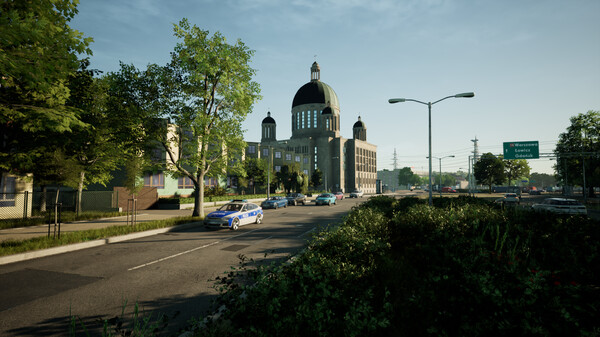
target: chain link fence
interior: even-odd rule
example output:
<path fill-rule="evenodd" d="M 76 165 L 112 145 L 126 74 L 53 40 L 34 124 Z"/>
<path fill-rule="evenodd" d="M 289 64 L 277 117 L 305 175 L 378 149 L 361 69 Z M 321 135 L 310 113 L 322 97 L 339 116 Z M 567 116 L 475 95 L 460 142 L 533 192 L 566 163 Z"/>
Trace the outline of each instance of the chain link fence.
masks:
<path fill-rule="evenodd" d="M 44 193 L 40 191 L 30 192 L 29 191 L 16 193 L 0 193 L 0 219 L 7 219 L 28 218 L 33 216 L 45 214 L 53 204 L 57 203 L 55 190 Z M 118 210 L 118 193 L 111 191 L 82 191 L 80 212 L 95 211 L 101 211 L 108 212 Z M 77 212 L 78 200 L 77 195 L 77 191 L 60 191 L 58 201 L 62 206 L 63 211 Z"/>

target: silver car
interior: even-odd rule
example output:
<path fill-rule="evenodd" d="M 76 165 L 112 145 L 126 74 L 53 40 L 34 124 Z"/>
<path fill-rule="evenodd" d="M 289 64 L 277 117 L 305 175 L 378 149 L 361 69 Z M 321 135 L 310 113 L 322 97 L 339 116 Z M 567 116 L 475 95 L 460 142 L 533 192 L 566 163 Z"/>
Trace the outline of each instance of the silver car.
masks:
<path fill-rule="evenodd" d="M 358 198 L 358 197 L 362 198 L 364 194 L 364 192 L 360 190 L 355 190 L 350 193 L 349 198 Z"/>
<path fill-rule="evenodd" d="M 539 212 L 549 212 L 561 214 L 583 215 L 587 215 L 587 210 L 585 206 L 580 203 L 576 200 L 572 199 L 558 198 L 548 198 L 541 203 L 532 205 L 532 210 Z"/>

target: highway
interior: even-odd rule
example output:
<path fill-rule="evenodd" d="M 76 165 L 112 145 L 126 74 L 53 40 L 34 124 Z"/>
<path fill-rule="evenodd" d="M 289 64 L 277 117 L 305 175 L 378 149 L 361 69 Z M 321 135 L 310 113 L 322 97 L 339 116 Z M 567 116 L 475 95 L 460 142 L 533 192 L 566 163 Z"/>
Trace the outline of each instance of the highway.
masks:
<path fill-rule="evenodd" d="M 170 317 L 168 332 L 173 334 L 186 325 L 190 318 L 197 318 L 205 314 L 217 293 L 213 287 L 215 278 L 228 272 L 232 266 L 238 266 L 240 253 L 256 261 L 267 262 L 283 258 L 302 249 L 313 232 L 320 226 L 339 223 L 352 207 L 367 198 L 357 199 L 345 199 L 335 206 L 295 206 L 274 210 L 265 210 L 264 223 L 244 226 L 237 231 L 199 227 L 180 232 L 171 232 L 135 240 L 116 243 L 78 251 L 0 266 L 0 336 L 55 336 L 68 334 L 71 314 L 76 315 L 92 330 L 101 327 L 100 321 L 120 315 L 125 303 L 125 314 L 130 316 L 136 303 L 145 314 L 164 314 Z"/>

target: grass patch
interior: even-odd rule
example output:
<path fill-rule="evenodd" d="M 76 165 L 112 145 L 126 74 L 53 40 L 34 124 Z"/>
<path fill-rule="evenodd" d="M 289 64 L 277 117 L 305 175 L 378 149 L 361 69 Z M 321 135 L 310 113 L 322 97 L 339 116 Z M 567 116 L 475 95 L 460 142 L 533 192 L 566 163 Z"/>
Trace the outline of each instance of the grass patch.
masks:
<path fill-rule="evenodd" d="M 4 219 L 0 220 L 0 229 L 18 228 L 21 227 L 35 226 L 48 223 L 48 213 L 38 213 L 27 219 Z M 121 212 L 106 212 L 94 211 L 82 212 L 78 217 L 75 212 L 63 211 L 61 214 L 61 218 L 62 222 L 69 222 L 114 217 L 125 215 L 127 213 Z"/>
<path fill-rule="evenodd" d="M 3 256 L 56 247 L 71 244 L 84 242 L 116 236 L 156 229 L 175 226 L 192 222 L 201 221 L 202 217 L 193 217 L 182 217 L 139 223 L 133 226 L 113 226 L 105 228 L 81 231 L 77 232 L 61 233 L 60 239 L 41 237 L 25 240 L 9 240 L 0 243 L 0 256 Z"/>

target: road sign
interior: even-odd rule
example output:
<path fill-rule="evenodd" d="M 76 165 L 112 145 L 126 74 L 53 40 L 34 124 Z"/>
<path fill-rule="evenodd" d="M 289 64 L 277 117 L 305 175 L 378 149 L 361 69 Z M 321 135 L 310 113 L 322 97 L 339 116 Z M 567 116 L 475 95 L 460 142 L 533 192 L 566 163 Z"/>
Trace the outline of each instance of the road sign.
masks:
<path fill-rule="evenodd" d="M 539 159 L 539 141 L 526 141 L 524 142 L 503 142 L 504 154 L 504 159 Z"/>

